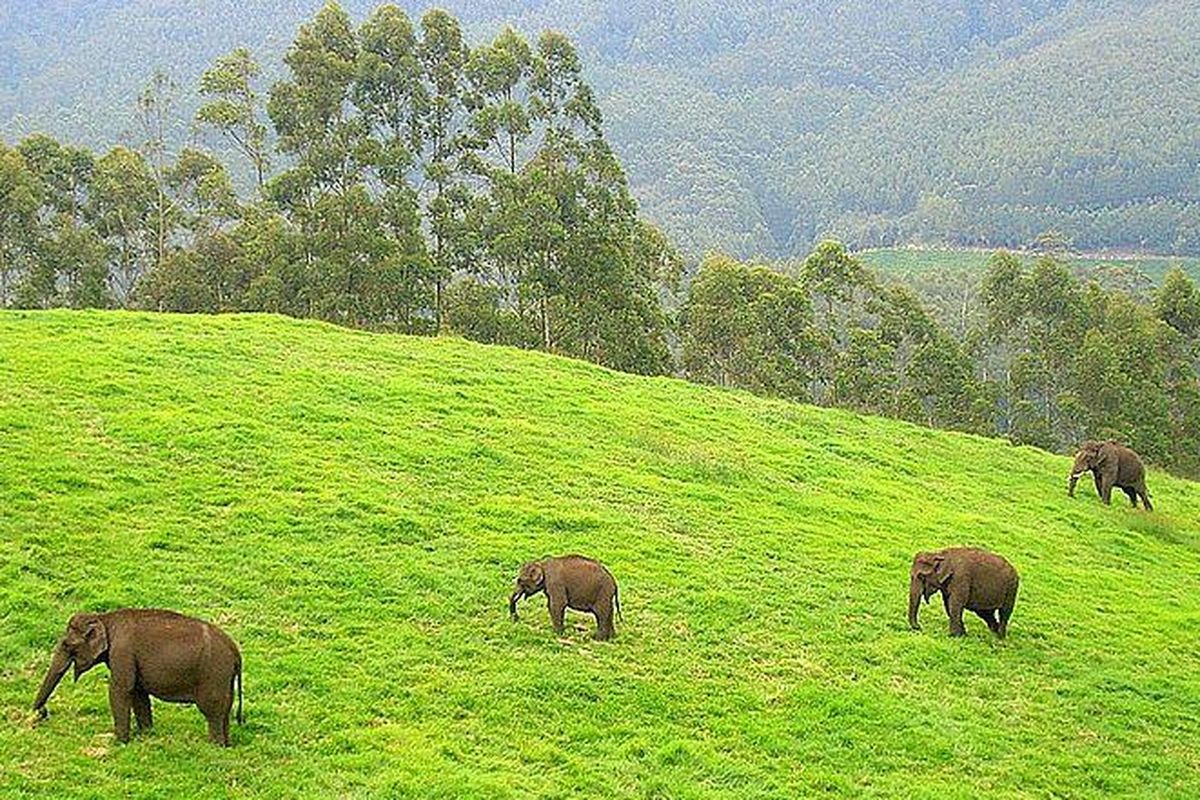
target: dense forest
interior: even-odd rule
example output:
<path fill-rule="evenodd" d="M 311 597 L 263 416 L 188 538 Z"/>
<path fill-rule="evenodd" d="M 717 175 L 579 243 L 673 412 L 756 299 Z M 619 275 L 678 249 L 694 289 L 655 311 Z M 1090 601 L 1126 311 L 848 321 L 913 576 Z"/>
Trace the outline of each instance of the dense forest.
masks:
<path fill-rule="evenodd" d="M 718 250 L 738 257 L 804 257 L 821 238 L 836 237 L 856 248 L 910 242 L 1025 247 L 1046 230 L 1060 230 L 1078 249 L 1200 253 L 1200 139 L 1200 96 L 1193 90 L 1200 63 L 1200 5 L 1192 0 L 957 0 L 893 0 L 883 13 L 869 0 L 751 0 L 737 4 L 646 0 L 586 3 L 533 0 L 446 2 L 472 45 L 492 41 L 508 22 L 523 30 L 561 29 L 575 42 L 608 123 L 607 135 L 629 174 L 630 190 L 650 218 L 690 257 Z M 139 140 L 125 113 L 156 65 L 180 85 L 181 120 L 200 106 L 199 76 L 217 56 L 244 45 L 257 55 L 268 83 L 286 77 L 282 57 L 299 22 L 316 12 L 320 0 L 186 3 L 178 0 L 104 2 L 15 0 L 0 7 L 0 50 L 11 56 L 0 64 L 0 135 L 13 142 L 39 130 L 98 150 Z M 176 146 L 193 141 L 197 129 L 182 123 L 166 132 Z M 346 0 L 352 18 L 365 20 L 375 0 Z M 245 167 L 231 166 L 235 182 L 249 181 Z M 425 5 L 404 3 L 415 19 Z"/>
<path fill-rule="evenodd" d="M 549 30 L 532 40 L 511 27 L 472 48 L 458 18 L 435 10 L 414 19 L 396 5 L 379 6 L 357 25 L 343 7 L 330 2 L 300 27 L 271 81 L 254 53 L 240 47 L 216 58 L 196 81 L 201 102 L 185 123 L 224 143 L 221 152 L 175 143 L 169 132 L 182 126 L 181 87 L 161 72 L 145 83 L 132 109 L 133 142 L 99 152 L 40 133 L 0 147 L 0 305 L 19 307 L 123 307 L 186 312 L 267 311 L 381 331 L 458 334 L 475 340 L 562 353 L 630 372 L 683 375 L 693 380 L 1011 439 L 1061 452 L 1084 438 L 1120 437 L 1156 463 L 1200 475 L 1200 292 L 1185 270 L 1171 269 L 1158 287 L 1083 280 L 1067 266 L 1067 239 L 1060 233 L 1041 235 L 1035 260 L 996 251 L 983 273 L 909 287 L 884 281 L 838 241 L 821 240 L 804 260 L 768 267 L 711 255 L 683 282 L 683 261 L 666 235 L 643 218 L 607 137 L 600 107 L 574 43 Z M 249 178 L 240 192 L 230 164 Z"/>

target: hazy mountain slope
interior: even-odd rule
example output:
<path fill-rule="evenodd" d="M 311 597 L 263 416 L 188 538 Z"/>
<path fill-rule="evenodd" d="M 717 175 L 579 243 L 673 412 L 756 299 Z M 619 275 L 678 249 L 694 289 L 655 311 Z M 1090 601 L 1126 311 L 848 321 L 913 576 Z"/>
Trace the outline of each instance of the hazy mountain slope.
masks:
<path fill-rule="evenodd" d="M 1014 229 L 1027 241 L 1048 226 L 1071 230 L 1083 246 L 1101 245 L 1092 231 L 1114 207 L 1151 207 L 1163 201 L 1174 201 L 1180 242 L 1176 245 L 1150 220 L 1131 219 L 1124 241 L 1137 246 L 1141 236 L 1161 236 L 1154 244 L 1165 249 L 1189 249 L 1200 245 L 1200 228 L 1188 221 L 1200 212 L 1200 140 L 1193 134 L 1200 119 L 1200 60 L 1195 43 L 1200 35 L 1200 13 L 1181 13 L 1180 2 L 1118 4 L 1104 15 L 1067 15 L 1017 38 L 979 63 L 955 71 L 934 85 L 916 89 L 894 105 L 876 108 L 861 118 L 842 125 L 823 142 L 809 175 L 790 185 L 798 205 L 819 197 L 831 215 L 834 207 L 858 203 L 857 212 L 900 214 L 904 208 L 916 208 L 922 192 L 940 195 L 948 223 L 979 243 L 1002 242 Z M 798 239 L 806 242 L 814 230 L 799 219 Z M 810 153 L 800 146 L 790 154 L 801 161 Z"/>
<path fill-rule="evenodd" d="M 443 4 L 462 18 L 477 41 L 509 22 L 532 34 L 546 27 L 563 28 L 580 43 L 619 152 L 648 216 L 662 223 L 690 254 L 720 247 L 738 254 L 801 255 L 817 236 L 834 233 L 862 246 L 916 240 L 1021 245 L 1045 228 L 1060 227 L 1083 248 L 1200 250 L 1200 224 L 1194 221 L 1198 144 L 1187 132 L 1200 127 L 1194 88 L 1200 65 L 1198 0 L 1002 0 L 896 0 L 883 6 L 868 0 L 703 2 L 486 0 Z M 180 0 L 17 2 L 0 11 L 0 50 L 14 54 L 0 69 L 0 134 L 10 138 L 38 128 L 98 145 L 131 131 L 129 109 L 137 89 L 156 65 L 166 66 L 187 90 L 211 58 L 241 43 L 252 47 L 277 75 L 278 60 L 299 23 L 320 6 L 318 0 L 185 3 Z M 347 0 L 346 7 L 360 17 L 376 4 L 374 0 Z M 424 4 L 404 2 L 415 14 Z"/>

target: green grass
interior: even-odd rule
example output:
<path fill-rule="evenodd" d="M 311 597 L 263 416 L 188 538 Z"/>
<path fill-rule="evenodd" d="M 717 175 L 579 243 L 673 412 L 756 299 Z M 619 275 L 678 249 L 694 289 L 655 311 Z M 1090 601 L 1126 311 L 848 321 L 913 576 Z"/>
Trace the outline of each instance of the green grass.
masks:
<path fill-rule="evenodd" d="M 917 278 L 933 273 L 954 273 L 965 272 L 983 274 L 994 250 L 917 248 L 881 248 L 861 251 L 857 255 L 868 265 L 885 277 L 902 278 Z M 1182 268 L 1195 280 L 1200 281 L 1200 257 L 1149 256 L 1101 257 L 1073 257 L 1069 262 L 1085 275 L 1119 268 L 1134 269 L 1143 273 L 1155 284 L 1159 284 L 1168 271 L 1177 266 Z"/>
<path fill-rule="evenodd" d="M 817 795 L 902 798 L 1200 796 L 1200 486 L 1151 471 L 1155 514 L 1101 505 L 1090 488 L 1066 497 L 1067 459 L 1010 444 L 659 379 L 638 378 L 555 357 L 450 340 L 373 335 L 273 317 L 50 312 L 0 313 L 0 797 L 786 798 Z M 128 606 L 165 606 L 216 620 L 242 645 L 247 719 L 228 751 L 208 746 L 196 709 L 156 703 L 156 730 L 121 747 L 112 741 L 103 666 L 56 691 L 47 721 L 34 726 L 28 709 L 55 641 L 73 611 Z M 964 543 L 986 546 L 1006 554 L 1023 575 L 1009 639 L 999 643 L 972 617 L 964 640 L 950 640 L 940 606 L 923 607 L 921 633 L 905 627 L 907 567 L 914 550 Z M 529 557 L 575 550 L 600 557 L 619 578 L 625 620 L 613 644 L 590 641 L 591 618 L 571 615 L 565 640 L 553 636 L 540 598 L 510 624 L 504 606 L 518 564 Z"/>

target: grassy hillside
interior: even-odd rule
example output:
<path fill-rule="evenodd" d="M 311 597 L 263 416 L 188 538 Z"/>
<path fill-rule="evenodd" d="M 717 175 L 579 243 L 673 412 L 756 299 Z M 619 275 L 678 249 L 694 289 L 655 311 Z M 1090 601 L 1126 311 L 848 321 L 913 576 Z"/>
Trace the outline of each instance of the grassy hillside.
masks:
<path fill-rule="evenodd" d="M 449 340 L 374 335 L 270 317 L 182 317 L 117 313 L 0 313 L 0 579 L 0 795 L 7 797 L 797 797 L 820 793 L 859 797 L 1185 797 L 1200 794 L 1200 651 L 1200 487 L 1153 472 L 1154 515 L 1064 494 L 1068 460 L 1026 448 L 665 380 L 635 378 L 552 357 Z M 207 746 L 197 710 L 156 704 L 156 730 L 121 747 L 112 742 L 103 666 L 56 692 L 47 722 L 33 726 L 28 709 L 57 636 L 74 610 L 163 605 L 214 619 L 244 650 L 247 720 L 228 751 Z M 907 565 L 915 549 L 973 542 L 1005 552 L 1024 576 L 1009 639 L 998 643 L 972 618 L 965 640 L 948 639 L 941 607 L 924 607 L 922 633 L 905 628 Z M 575 614 L 562 641 L 551 635 L 543 602 L 526 602 L 520 623 L 506 619 L 505 598 L 522 559 L 567 550 L 598 555 L 618 576 L 626 619 L 613 644 L 592 643 L 589 622 Z"/>
<path fill-rule="evenodd" d="M 995 250 L 973 249 L 878 248 L 861 251 L 858 256 L 884 277 L 917 278 L 937 273 L 973 273 L 981 276 Z M 1158 285 L 1167 273 L 1177 266 L 1185 270 L 1195 280 L 1200 280 L 1200 258 L 1163 256 L 1091 257 L 1080 256 L 1070 259 L 1069 264 L 1084 274 L 1094 273 L 1103 278 L 1104 273 L 1114 270 L 1136 270 Z"/>

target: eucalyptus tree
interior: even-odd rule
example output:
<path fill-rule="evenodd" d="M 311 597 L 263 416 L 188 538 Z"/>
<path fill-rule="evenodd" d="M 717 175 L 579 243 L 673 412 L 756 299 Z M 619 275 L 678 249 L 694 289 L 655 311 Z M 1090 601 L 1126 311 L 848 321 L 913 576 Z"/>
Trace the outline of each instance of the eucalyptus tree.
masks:
<path fill-rule="evenodd" d="M 159 188 L 152 170 L 140 153 L 118 146 L 97 160 L 92 176 L 85 213 L 88 220 L 111 253 L 110 286 L 116 302 L 128 306 L 133 303 L 138 281 L 155 265 L 159 249 Z"/>
<path fill-rule="evenodd" d="M 16 148 L 42 188 L 41 203 L 37 218 L 36 258 L 25 283 L 19 290 L 18 303 L 27 306 L 103 307 L 110 304 L 108 250 L 85 215 L 96 160 L 94 155 L 85 149 L 63 144 L 44 134 L 35 134 L 21 141 Z"/>
<path fill-rule="evenodd" d="M 196 112 L 196 122 L 220 132 L 253 167 L 258 192 L 262 192 L 270 165 L 267 141 L 267 126 L 260 118 L 263 112 L 261 94 L 255 84 L 261 73 L 261 67 L 248 48 L 240 47 L 219 58 L 201 75 L 199 90 L 202 96 L 209 98 Z"/>
<path fill-rule="evenodd" d="M 299 229 L 303 263 L 302 296 L 288 299 L 288 305 L 305 308 L 306 314 L 357 326 L 370 323 L 365 296 L 368 274 L 388 247 L 377 205 L 364 184 L 364 174 L 373 161 L 366 120 L 352 111 L 351 100 L 359 63 L 359 42 L 347 13 L 334 3 L 325 5 L 310 22 L 303 25 L 284 58 L 290 76 L 271 87 L 267 109 L 278 136 L 278 149 L 290 157 L 291 165 L 268 184 L 267 194 Z"/>
<path fill-rule="evenodd" d="M 12 299 L 18 285 L 33 261 L 36 244 L 37 214 L 42 202 L 42 186 L 33 173 L 29 170 L 21 153 L 0 141 L 0 307 L 7 305 Z"/>
<path fill-rule="evenodd" d="M 372 314 L 380 323 L 394 325 L 407 332 L 418 331 L 433 303 L 428 296 L 431 286 L 431 264 L 422 234 L 419 199 L 411 178 L 424 144 L 425 114 L 430 100 L 423 81 L 419 45 L 414 26 L 405 12 L 395 5 L 384 5 L 375 10 L 358 29 L 359 49 L 352 99 L 366 127 L 368 178 L 379 206 L 379 221 L 387 236 L 387 245 L 376 267 L 376 307 Z"/>
<path fill-rule="evenodd" d="M 420 20 L 420 39 L 416 49 L 422 86 L 423 176 L 428 188 L 425 192 L 424 213 L 430 236 L 431 275 L 434 288 L 434 328 L 440 332 L 443 324 L 443 289 L 456 271 L 467 266 L 473 256 L 466 220 L 471 198 L 469 189 L 462 178 L 460 160 L 470 143 L 467 133 L 465 100 L 468 90 L 466 71 L 470 53 L 457 19 L 445 11 L 434 9 L 425 13 Z"/>

